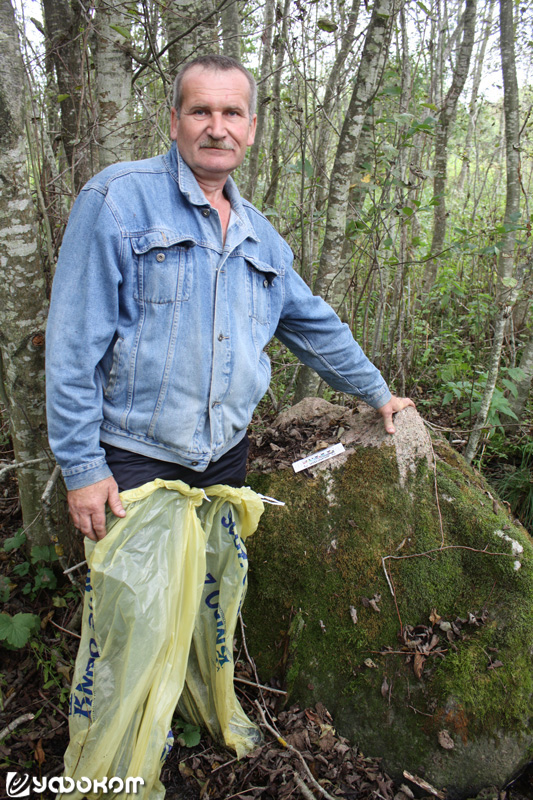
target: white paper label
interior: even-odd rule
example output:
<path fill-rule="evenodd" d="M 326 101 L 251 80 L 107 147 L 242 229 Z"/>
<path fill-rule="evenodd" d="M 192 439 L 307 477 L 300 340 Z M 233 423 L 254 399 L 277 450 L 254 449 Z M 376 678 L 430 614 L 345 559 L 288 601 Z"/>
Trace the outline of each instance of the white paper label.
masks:
<path fill-rule="evenodd" d="M 323 461 L 331 458 L 345 451 L 345 448 L 340 442 L 325 449 L 312 454 L 305 458 L 295 462 L 292 465 L 295 472 L 298 472 L 302 470 L 315 465 Z"/>

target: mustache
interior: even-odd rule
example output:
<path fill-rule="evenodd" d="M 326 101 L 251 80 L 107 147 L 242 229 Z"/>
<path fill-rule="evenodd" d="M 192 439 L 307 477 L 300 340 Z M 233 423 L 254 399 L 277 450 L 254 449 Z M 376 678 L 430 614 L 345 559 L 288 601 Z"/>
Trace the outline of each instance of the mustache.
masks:
<path fill-rule="evenodd" d="M 232 148 L 231 144 L 225 140 L 215 139 L 209 136 L 207 136 L 199 145 L 200 148 L 208 148 L 224 150 L 231 150 Z"/>

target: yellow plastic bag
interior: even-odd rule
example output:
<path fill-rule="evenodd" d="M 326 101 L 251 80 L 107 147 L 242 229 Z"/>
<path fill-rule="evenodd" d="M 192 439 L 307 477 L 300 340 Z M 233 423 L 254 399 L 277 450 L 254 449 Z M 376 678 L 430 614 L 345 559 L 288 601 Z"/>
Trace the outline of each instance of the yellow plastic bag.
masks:
<path fill-rule="evenodd" d="M 263 502 L 253 493 L 243 495 L 243 491 L 224 486 L 213 486 L 205 490 L 212 503 L 202 505 L 198 512 L 207 538 L 205 583 L 196 620 L 185 685 L 178 707 L 181 714 L 188 720 L 208 729 L 214 738 L 223 741 L 241 757 L 260 743 L 261 737 L 259 730 L 246 716 L 235 696 L 233 681 L 233 639 L 239 612 L 246 594 L 248 562 L 244 539 L 256 530 L 263 508 Z"/>
<path fill-rule="evenodd" d="M 245 717 L 233 689 L 232 639 L 239 608 L 244 595 L 247 560 L 242 540 L 255 531 L 264 506 L 253 490 L 216 486 L 205 490 L 191 489 L 181 482 L 157 480 L 120 495 L 127 512 L 126 518 L 108 517 L 108 536 L 96 543 L 86 540 L 88 570 L 81 641 L 72 686 L 69 721 L 71 740 L 65 756 L 65 775 L 75 781 L 99 781 L 140 777 L 144 782 L 135 795 L 113 789 L 111 796 L 141 800 L 162 800 L 165 791 L 158 774 L 173 742 L 170 726 L 173 713 L 184 688 L 190 649 L 191 653 L 186 704 L 188 714 L 242 755 L 253 747 L 258 739 L 256 727 Z M 57 796 L 74 800 L 101 798 L 102 791 L 76 791 Z M 223 643 L 221 637 L 221 618 L 225 625 Z M 218 586 L 208 591 L 213 577 Z"/>

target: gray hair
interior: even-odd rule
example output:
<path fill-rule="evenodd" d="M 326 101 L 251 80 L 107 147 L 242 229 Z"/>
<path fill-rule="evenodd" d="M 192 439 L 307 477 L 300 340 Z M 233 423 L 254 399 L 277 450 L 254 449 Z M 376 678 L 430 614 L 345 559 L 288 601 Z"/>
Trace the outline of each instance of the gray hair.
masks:
<path fill-rule="evenodd" d="M 257 86 L 253 75 L 241 64 L 235 59 L 231 57 L 215 54 L 210 54 L 198 57 L 184 65 L 177 74 L 174 81 L 173 92 L 173 100 L 172 104 L 176 111 L 178 118 L 180 117 L 182 98 L 182 85 L 185 74 L 192 68 L 198 66 L 206 70 L 223 71 L 237 70 L 245 75 L 248 81 L 250 90 L 249 105 L 249 115 L 251 122 L 256 111 L 257 97 Z"/>

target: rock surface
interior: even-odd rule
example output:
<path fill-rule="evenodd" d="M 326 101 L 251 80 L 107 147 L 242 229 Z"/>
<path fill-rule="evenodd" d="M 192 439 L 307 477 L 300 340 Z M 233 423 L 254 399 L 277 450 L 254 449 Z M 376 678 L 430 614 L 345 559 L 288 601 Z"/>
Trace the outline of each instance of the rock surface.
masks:
<path fill-rule="evenodd" d="M 341 439 L 347 452 L 295 476 L 291 468 L 249 476 L 253 489 L 287 502 L 285 508 L 267 507 L 257 533 L 249 540 L 250 584 L 244 611 L 249 649 L 256 659 L 261 677 L 284 676 L 291 701 L 326 704 L 340 733 L 347 736 L 369 756 L 382 756 L 386 770 L 398 781 L 405 770 L 427 781 L 453 800 L 471 797 L 490 786 L 503 787 L 533 756 L 533 542 L 525 530 L 512 519 L 484 482 L 444 440 L 431 439 L 417 412 L 409 408 L 395 416 L 396 434 L 388 437 L 376 412 L 356 413 L 308 399 L 276 420 L 276 458 L 286 465 L 305 454 L 309 430 L 316 449 Z"/>

